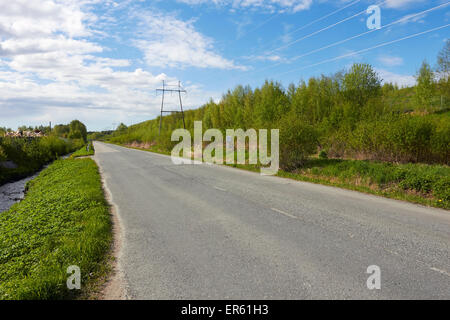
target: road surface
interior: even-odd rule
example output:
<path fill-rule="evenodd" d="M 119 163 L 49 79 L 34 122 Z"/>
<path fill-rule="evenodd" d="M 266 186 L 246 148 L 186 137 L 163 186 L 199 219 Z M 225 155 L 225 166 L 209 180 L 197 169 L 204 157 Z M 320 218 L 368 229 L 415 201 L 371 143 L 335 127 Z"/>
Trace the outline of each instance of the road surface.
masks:
<path fill-rule="evenodd" d="M 174 165 L 167 156 L 95 142 L 95 157 L 118 211 L 123 232 L 120 262 L 129 297 L 137 299 L 415 299 L 450 298 L 450 212 L 341 189 L 268 176 L 217 165 Z M 380 289 L 368 290 L 367 285 L 367 268 L 373 265 L 380 267 Z"/>

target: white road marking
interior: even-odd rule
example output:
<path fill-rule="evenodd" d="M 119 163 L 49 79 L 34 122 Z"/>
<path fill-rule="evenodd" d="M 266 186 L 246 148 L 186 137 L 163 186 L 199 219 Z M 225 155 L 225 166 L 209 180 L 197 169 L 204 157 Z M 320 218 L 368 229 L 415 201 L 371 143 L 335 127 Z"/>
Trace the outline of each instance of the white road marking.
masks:
<path fill-rule="evenodd" d="M 295 216 L 285 212 L 281 210 L 275 208 L 271 208 L 271 210 L 275 211 L 286 216 L 294 219 L 298 219 L 299 218 Z"/>
<path fill-rule="evenodd" d="M 224 192 L 228 190 L 215 186 L 213 187 L 216 189 L 221 191 L 225 191 Z"/>
<path fill-rule="evenodd" d="M 429 268 L 434 271 L 435 271 L 450 277 L 450 273 L 444 270 L 432 267 Z"/>
<path fill-rule="evenodd" d="M 436 268 L 431 266 L 425 262 L 421 261 L 422 260 L 415 259 L 418 263 L 423 265 L 423 266 L 428 268 L 433 271 L 440 273 L 449 277 L 450 277 L 450 273 L 448 271 L 441 269 Z M 402 259 L 406 259 L 406 257 L 394 251 L 388 250 L 390 249 L 385 249 L 385 251 L 397 256 L 401 257 Z"/>

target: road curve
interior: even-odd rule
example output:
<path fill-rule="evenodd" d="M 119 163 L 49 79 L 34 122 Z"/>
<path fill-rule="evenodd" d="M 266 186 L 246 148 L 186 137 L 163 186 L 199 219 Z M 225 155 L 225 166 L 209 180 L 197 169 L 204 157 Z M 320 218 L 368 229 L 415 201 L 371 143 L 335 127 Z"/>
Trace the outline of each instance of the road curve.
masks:
<path fill-rule="evenodd" d="M 222 166 L 208 165 L 174 165 L 167 156 L 95 142 L 95 158 L 120 216 L 123 240 L 120 262 L 129 296 L 136 299 L 450 299 L 450 212 L 336 188 L 267 176 Z M 372 265 L 380 266 L 381 274 L 381 289 L 368 290 L 366 282 L 368 277 L 367 268 Z"/>

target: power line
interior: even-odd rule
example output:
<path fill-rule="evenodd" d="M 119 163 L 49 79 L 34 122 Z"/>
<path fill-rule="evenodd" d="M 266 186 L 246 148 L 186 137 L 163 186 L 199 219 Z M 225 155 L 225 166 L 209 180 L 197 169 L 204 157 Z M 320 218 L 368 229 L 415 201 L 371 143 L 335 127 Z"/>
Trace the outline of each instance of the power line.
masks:
<path fill-rule="evenodd" d="M 284 35 L 284 36 L 288 36 L 306 28 L 333 15 L 343 10 L 360 2 L 362 0 L 357 0 L 345 6 L 325 15 L 310 22 L 296 29 L 285 34 Z M 281 13 L 279 11 L 278 14 L 277 14 L 272 17 L 268 19 L 258 26 L 250 31 L 245 33 L 242 37 L 253 31 L 257 29 L 271 20 Z M 274 39 L 267 44 L 263 46 L 263 48 L 267 48 L 271 45 L 277 41 L 279 41 L 278 39 Z M 254 49 L 253 52 L 255 51 Z"/>
<path fill-rule="evenodd" d="M 410 15 L 405 16 L 395 21 L 381 27 L 377 29 L 370 30 L 333 43 L 314 50 L 308 52 L 304 54 L 293 57 L 290 61 L 291 62 L 295 61 L 303 57 L 308 56 L 314 53 L 330 48 L 360 37 L 373 32 L 377 31 L 402 22 L 407 21 L 415 17 L 441 8 L 446 6 L 450 4 L 450 2 L 445 3 L 426 10 Z M 257 71 L 263 71 L 277 66 L 283 64 L 280 62 L 275 64 L 259 70 Z"/>
<path fill-rule="evenodd" d="M 293 34 L 310 26 L 331 16 L 343 10 L 360 2 L 362 0 L 357 0 L 343 7 L 325 15 L 310 22 L 292 31 L 285 34 L 284 36 L 288 36 Z M 279 39 L 275 39 L 269 43 L 269 45 L 273 43 Z"/>
<path fill-rule="evenodd" d="M 162 121 L 163 113 L 176 113 L 181 112 L 182 116 L 183 123 L 183 127 L 185 130 L 185 124 L 184 113 L 182 104 L 181 93 L 186 93 L 186 90 L 181 87 L 180 81 L 178 81 L 178 86 L 177 84 L 176 89 L 171 89 L 169 88 L 174 86 L 172 85 L 166 85 L 164 79 L 162 82 L 163 85 L 162 88 L 156 89 L 156 92 L 162 92 L 162 98 L 160 114 L 159 134 L 161 134 Z M 180 111 L 176 110 L 164 110 L 164 100 L 165 92 L 177 92 L 179 96 Z"/>
<path fill-rule="evenodd" d="M 450 26 L 450 24 L 447 24 L 442 26 L 434 28 L 421 32 L 398 39 L 382 43 L 378 45 L 367 48 L 361 50 L 336 57 L 324 60 L 320 62 L 308 65 L 303 67 L 290 70 L 289 71 L 278 74 L 278 76 L 282 75 L 296 71 L 301 70 L 312 67 L 329 62 L 335 61 L 344 58 L 362 53 L 378 48 L 386 46 L 395 43 L 408 39 L 412 38 L 428 33 L 442 29 L 447 27 Z"/>
<path fill-rule="evenodd" d="M 306 28 L 307 27 L 312 25 L 329 17 L 343 10 L 360 2 L 362 0 L 357 0 L 339 9 L 332 12 L 313 21 L 301 27 L 296 29 L 291 32 L 290 32 L 285 35 L 290 35 Z"/>
<path fill-rule="evenodd" d="M 304 40 L 322 32 L 332 28 L 336 26 L 352 19 L 365 13 L 366 13 L 366 9 L 364 10 L 344 19 L 337 22 L 321 29 L 313 32 L 293 41 L 280 47 L 273 49 L 266 54 L 270 54 L 274 52 L 288 47 L 294 44 Z M 380 6 L 387 2 L 389 0 L 386 0 L 376 5 Z"/>
<path fill-rule="evenodd" d="M 260 28 L 281 14 L 282 13 L 278 12 L 267 19 L 258 25 L 254 28 L 244 33 L 240 38 L 242 38 L 244 37 L 248 34 L 255 31 L 256 30 Z"/>

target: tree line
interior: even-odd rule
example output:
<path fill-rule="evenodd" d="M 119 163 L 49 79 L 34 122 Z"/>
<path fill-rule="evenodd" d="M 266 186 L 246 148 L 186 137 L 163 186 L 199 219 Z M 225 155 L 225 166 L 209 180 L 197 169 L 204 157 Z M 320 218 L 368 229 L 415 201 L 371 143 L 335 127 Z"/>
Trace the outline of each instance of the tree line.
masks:
<path fill-rule="evenodd" d="M 449 63 L 450 41 L 449 39 L 437 57 L 437 65 L 434 69 L 424 60 L 416 75 L 416 85 L 412 87 L 400 88 L 396 84 L 384 83 L 371 65 L 357 62 L 348 70 L 327 76 L 313 77 L 306 81 L 301 80 L 297 85 L 291 83 L 286 89 L 278 82 L 267 79 L 261 87 L 253 89 L 249 86 L 238 86 L 224 94 L 220 102 L 210 101 L 199 108 L 185 112 L 186 129 L 193 131 L 193 123 L 197 120 L 203 120 L 203 129 L 215 128 L 223 130 L 231 128 L 266 128 L 279 128 L 282 160 L 283 168 L 294 168 L 302 164 L 308 155 L 319 152 L 330 157 L 376 160 L 398 162 L 450 163 L 450 96 Z M 170 150 L 174 143 L 170 141 L 171 132 L 175 129 L 183 126 L 180 113 L 163 117 L 163 130 L 159 136 L 159 118 L 128 127 L 122 124 L 110 137 L 112 142 L 127 143 L 135 141 L 156 144 L 161 148 Z"/>

